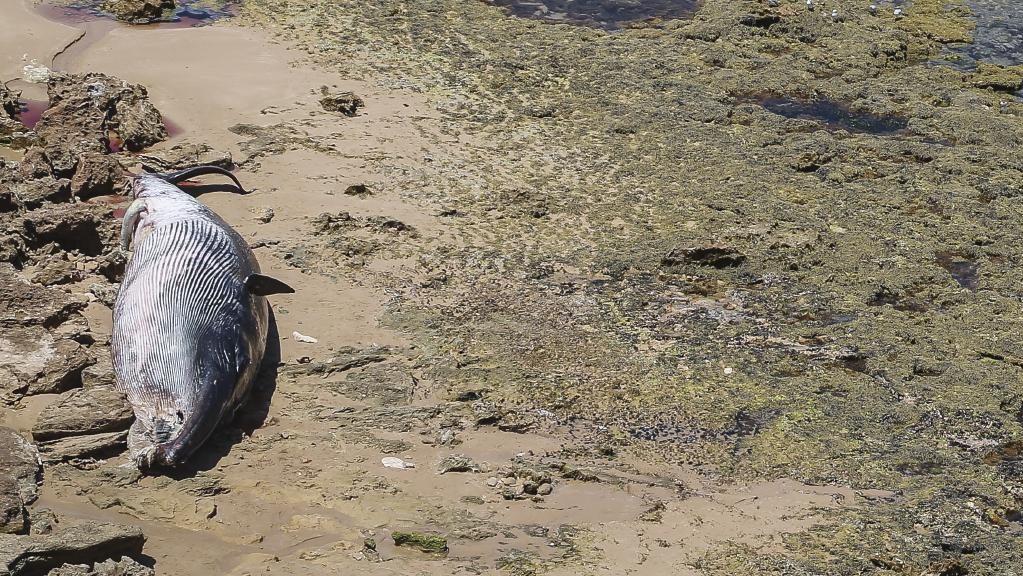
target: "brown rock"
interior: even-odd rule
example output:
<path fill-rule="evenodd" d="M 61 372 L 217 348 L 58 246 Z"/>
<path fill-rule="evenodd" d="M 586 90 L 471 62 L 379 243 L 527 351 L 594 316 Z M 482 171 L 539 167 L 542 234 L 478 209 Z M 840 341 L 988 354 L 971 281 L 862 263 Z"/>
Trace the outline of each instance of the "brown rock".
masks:
<path fill-rule="evenodd" d="M 129 84 L 117 78 L 98 73 L 74 74 L 54 73 L 50 78 L 48 85 L 50 107 L 43 114 L 35 129 L 44 146 L 52 168 L 58 175 L 69 176 L 74 170 L 80 157 L 87 153 L 103 154 L 111 151 L 111 132 L 117 135 L 122 147 L 130 151 L 136 151 L 167 138 L 167 133 L 159 112 L 149 101 L 147 91 L 143 86 Z"/>
<path fill-rule="evenodd" d="M 14 431 L 6 428 L 0 428 L 0 534 L 23 534 L 28 528 L 25 506 L 37 498 L 41 469 L 38 453 L 33 445 Z"/>
<path fill-rule="evenodd" d="M 139 528 L 99 522 L 88 522 L 44 535 L 16 536 L 0 535 L 0 573 L 15 576 L 41 575 L 67 564 L 91 564 L 125 556 L 139 556 L 146 539 Z"/>
<path fill-rule="evenodd" d="M 111 156 L 90 152 L 81 155 L 78 160 L 78 164 L 73 177 L 70 182 L 70 191 L 76 198 L 87 199 L 97 196 L 118 194 L 125 179 L 125 172 L 118 161 Z"/>
<path fill-rule="evenodd" d="M 82 383 L 84 388 L 114 386 L 116 381 L 111 360 L 108 354 L 100 354 L 94 364 L 84 369 L 82 373 Z"/>
<path fill-rule="evenodd" d="M 119 230 L 119 225 L 116 219 L 111 217 L 113 211 L 111 207 L 89 202 L 72 204 L 49 204 L 25 214 L 23 222 L 23 235 L 27 244 L 34 249 L 52 243 L 66 251 L 91 256 L 101 255 L 108 247 L 116 246 Z"/>
<path fill-rule="evenodd" d="M 34 146 L 27 149 L 18 167 L 21 178 L 26 179 L 44 178 L 53 176 L 52 170 L 43 148 Z"/>
<path fill-rule="evenodd" d="M 66 253 L 61 253 L 43 261 L 36 269 L 30 278 L 33 283 L 49 286 L 64 284 L 80 280 L 82 274 L 75 268 L 75 263 L 68 260 Z"/>
<path fill-rule="evenodd" d="M 24 208 L 31 209 L 39 207 L 45 202 L 68 202 L 71 198 L 70 182 L 66 179 L 57 180 L 49 176 L 45 176 L 41 178 L 23 180 L 13 185 L 12 190 L 19 204 Z"/>
<path fill-rule="evenodd" d="M 6 328 L 17 326 L 37 326 L 54 327 L 65 321 L 73 314 L 83 309 L 88 302 L 79 299 L 75 299 L 63 292 L 30 284 L 8 271 L 0 270 L 0 327 Z"/>
<path fill-rule="evenodd" d="M 133 420 L 133 413 L 123 394 L 110 386 L 96 386 L 88 388 L 73 390 L 64 394 L 59 401 L 46 407 L 40 414 L 32 431 L 33 438 L 37 441 L 46 441 L 64 437 L 126 430 Z"/>
<path fill-rule="evenodd" d="M 27 516 L 23 500 L 19 492 L 17 483 L 14 477 L 0 472 L 0 534 L 23 534 L 28 530 Z"/>
<path fill-rule="evenodd" d="M 39 443 L 38 447 L 42 460 L 47 463 L 57 463 L 80 459 L 95 458 L 102 458 L 122 453 L 126 448 L 127 431 L 119 431 L 81 436 L 71 436 Z"/>
<path fill-rule="evenodd" d="M 81 374 L 85 367 L 92 363 L 92 359 L 81 345 L 71 340 L 59 340 L 54 343 L 53 351 L 40 372 L 29 384 L 26 395 L 59 393 L 81 385 Z"/>

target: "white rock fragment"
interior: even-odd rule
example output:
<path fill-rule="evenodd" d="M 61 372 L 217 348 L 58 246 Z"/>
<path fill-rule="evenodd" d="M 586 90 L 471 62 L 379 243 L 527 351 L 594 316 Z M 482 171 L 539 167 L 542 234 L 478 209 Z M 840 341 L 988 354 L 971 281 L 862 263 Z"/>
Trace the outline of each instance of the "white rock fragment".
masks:
<path fill-rule="evenodd" d="M 415 464 L 411 462 L 405 461 L 400 458 L 394 457 L 385 457 L 380 461 L 386 468 L 401 469 L 410 469 L 415 468 Z"/>
<path fill-rule="evenodd" d="M 319 340 L 313 337 L 304 335 L 294 330 L 292 337 L 295 341 L 305 343 L 317 343 Z"/>
<path fill-rule="evenodd" d="M 41 65 L 34 59 L 23 67 L 23 79 L 28 82 L 33 83 L 47 83 L 51 74 L 51 70 L 44 65 Z"/>

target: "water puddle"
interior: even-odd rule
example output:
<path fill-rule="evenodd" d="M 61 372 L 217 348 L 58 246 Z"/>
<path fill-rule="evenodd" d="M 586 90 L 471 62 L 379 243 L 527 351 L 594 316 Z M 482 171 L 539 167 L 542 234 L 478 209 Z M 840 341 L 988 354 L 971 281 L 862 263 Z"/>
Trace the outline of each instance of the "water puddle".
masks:
<path fill-rule="evenodd" d="M 825 99 L 808 100 L 776 95 L 740 98 L 740 102 L 758 104 L 770 112 L 787 118 L 809 120 L 821 123 L 827 130 L 843 130 L 853 133 L 869 134 L 885 136 L 896 135 L 907 135 L 908 120 L 902 117 L 878 115 L 852 110 L 847 104 Z"/>
<path fill-rule="evenodd" d="M 937 264 L 950 273 L 953 279 L 962 287 L 972 290 L 976 290 L 978 283 L 978 264 L 958 253 L 945 251 L 937 254 L 935 260 Z"/>
<path fill-rule="evenodd" d="M 15 114 L 15 119 L 17 120 L 29 130 L 34 129 L 43 114 L 48 107 L 48 102 L 40 100 L 22 99 L 19 102 L 20 108 Z"/>
<path fill-rule="evenodd" d="M 607 30 L 614 30 L 637 26 L 645 23 L 652 24 L 662 20 L 691 18 L 699 8 L 703 0 L 646 0 L 642 1 L 628 0 L 484 0 L 493 5 L 503 7 L 508 15 L 517 17 L 541 20 L 550 23 L 561 23 L 601 28 Z"/>

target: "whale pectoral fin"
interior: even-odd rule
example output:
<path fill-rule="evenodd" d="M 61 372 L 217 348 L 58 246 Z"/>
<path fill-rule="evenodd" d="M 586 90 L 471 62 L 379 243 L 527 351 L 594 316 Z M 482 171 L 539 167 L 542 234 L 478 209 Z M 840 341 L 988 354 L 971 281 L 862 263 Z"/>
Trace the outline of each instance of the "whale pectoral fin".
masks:
<path fill-rule="evenodd" d="M 251 294 L 262 296 L 284 293 L 295 293 L 294 289 L 280 280 L 262 274 L 254 273 L 247 277 L 245 281 L 245 286 Z"/>
<path fill-rule="evenodd" d="M 139 220 L 148 210 L 145 199 L 137 199 L 131 203 L 125 212 L 122 223 L 120 237 L 120 246 L 123 251 L 128 251 L 134 237 Z"/>

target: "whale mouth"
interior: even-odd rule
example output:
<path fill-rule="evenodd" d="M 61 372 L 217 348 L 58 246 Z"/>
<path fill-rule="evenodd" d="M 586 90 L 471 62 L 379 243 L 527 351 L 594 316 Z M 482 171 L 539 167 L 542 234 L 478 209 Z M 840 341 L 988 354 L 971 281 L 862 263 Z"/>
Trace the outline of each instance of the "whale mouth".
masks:
<path fill-rule="evenodd" d="M 166 172 L 145 172 L 129 177 L 124 189 L 124 194 L 136 199 L 142 197 L 147 191 L 147 181 L 152 185 L 154 177 L 159 182 L 170 184 L 180 191 L 184 191 L 180 184 L 194 177 L 212 174 L 226 176 L 232 181 L 233 185 L 213 185 L 219 190 L 225 190 L 245 194 L 249 193 L 242 185 L 238 179 L 231 171 L 217 166 L 203 165 L 176 171 Z"/>

